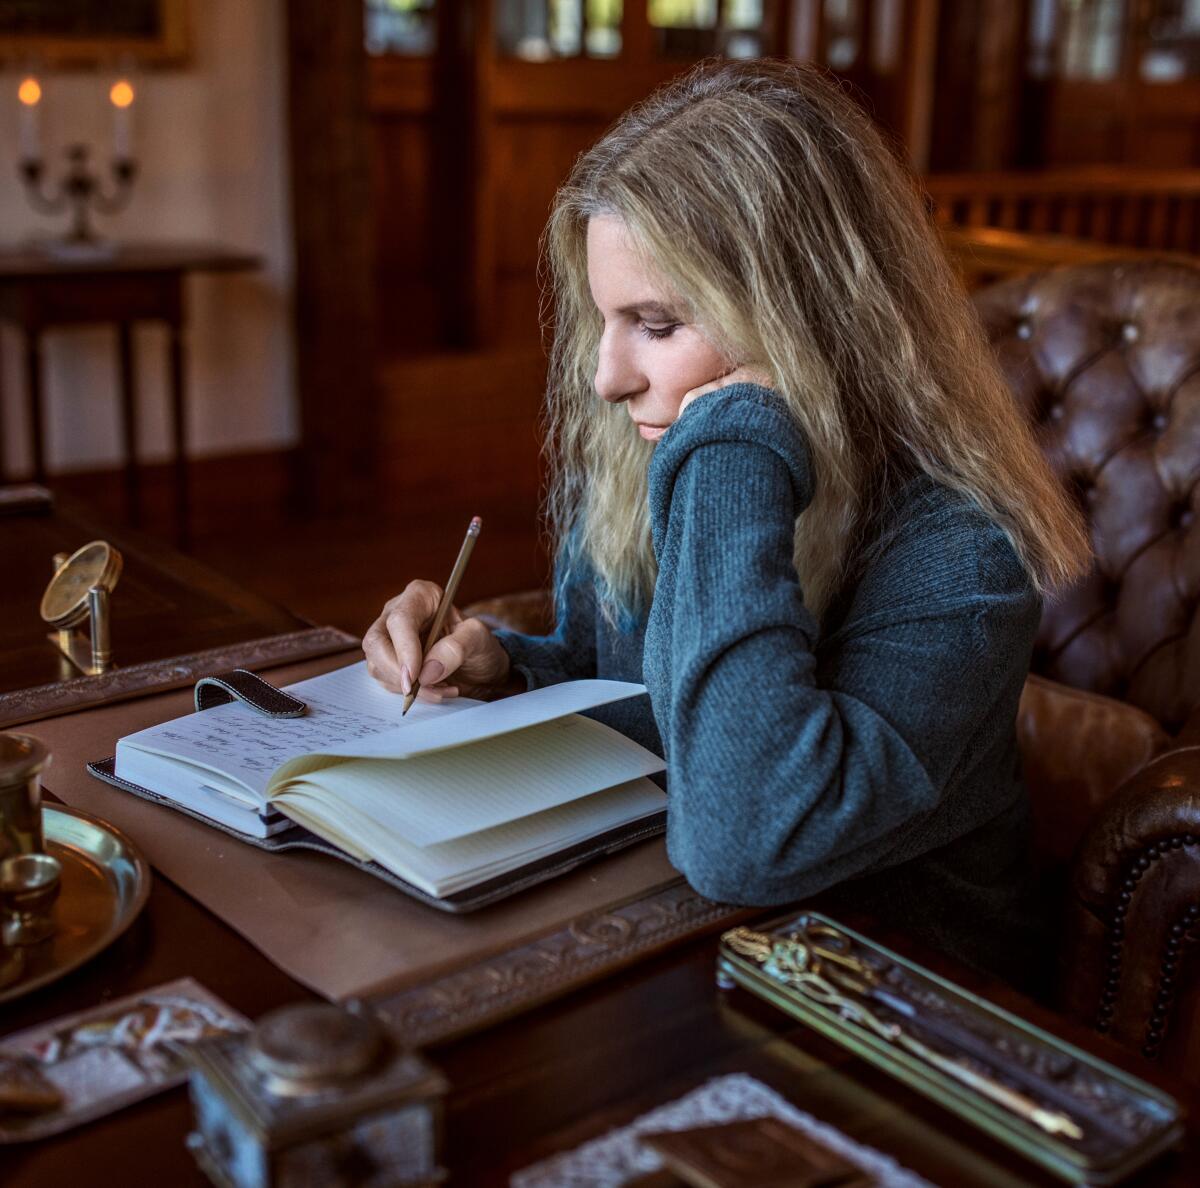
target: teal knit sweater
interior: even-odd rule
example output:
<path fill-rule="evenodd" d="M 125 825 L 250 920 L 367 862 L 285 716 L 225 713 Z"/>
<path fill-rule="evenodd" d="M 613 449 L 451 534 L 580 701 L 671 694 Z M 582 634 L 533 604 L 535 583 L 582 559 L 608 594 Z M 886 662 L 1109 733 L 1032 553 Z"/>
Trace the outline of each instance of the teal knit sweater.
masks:
<path fill-rule="evenodd" d="M 795 518 L 805 513 L 814 489 L 805 437 L 774 392 L 744 383 L 702 397 L 660 438 L 649 471 L 650 513 L 658 576 L 649 614 L 612 624 L 599 612 L 594 576 L 582 560 L 559 568 L 557 632 L 537 638 L 499 632 L 500 640 L 531 687 L 586 676 L 645 681 L 650 696 L 605 708 L 598 716 L 663 754 L 668 764 L 668 854 L 695 889 L 716 900 L 755 905 L 788 904 L 841 884 L 841 896 L 978 965 L 1017 978 L 1030 942 L 1027 868 L 1028 809 L 1015 738 L 1017 706 L 1040 613 L 1039 600 L 1007 537 L 970 502 L 922 477 L 895 493 L 888 518 L 855 582 L 817 624 L 806 605 L 792 558 Z"/>

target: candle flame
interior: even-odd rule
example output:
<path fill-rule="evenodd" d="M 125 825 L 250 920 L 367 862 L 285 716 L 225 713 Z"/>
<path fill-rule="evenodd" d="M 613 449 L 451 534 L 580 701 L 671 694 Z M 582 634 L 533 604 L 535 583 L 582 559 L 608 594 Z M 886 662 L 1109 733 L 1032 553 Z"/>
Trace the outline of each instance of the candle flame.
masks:
<path fill-rule="evenodd" d="M 26 106 L 32 107 L 38 104 L 42 96 L 42 89 L 36 78 L 27 77 L 19 83 L 18 94 L 19 101 Z"/>
<path fill-rule="evenodd" d="M 115 107 L 122 108 L 127 108 L 132 105 L 135 96 L 134 87 L 126 80 L 122 79 L 114 83 L 110 91 L 110 100 Z"/>

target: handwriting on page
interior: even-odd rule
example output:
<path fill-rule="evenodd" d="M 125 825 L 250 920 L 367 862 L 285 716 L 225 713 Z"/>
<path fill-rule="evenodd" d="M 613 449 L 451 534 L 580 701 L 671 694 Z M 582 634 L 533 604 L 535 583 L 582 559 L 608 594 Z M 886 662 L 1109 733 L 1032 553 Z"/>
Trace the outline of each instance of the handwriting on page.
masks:
<path fill-rule="evenodd" d="M 266 776 L 288 758 L 302 752 L 319 751 L 370 737 L 396 726 L 392 720 L 347 711 L 324 701 L 310 698 L 308 715 L 297 719 L 270 719 L 236 703 L 216 708 L 170 724 L 157 731 L 156 743 L 167 745 L 173 753 L 216 766 L 243 779 L 247 773 Z"/>
<path fill-rule="evenodd" d="M 288 688 L 308 704 L 308 714 L 294 719 L 270 719 L 238 703 L 230 703 L 144 730 L 124 741 L 140 749 L 175 756 L 231 778 L 259 796 L 264 796 L 270 774 L 287 759 L 311 752 L 325 752 L 431 719 L 454 714 L 480 704 L 465 698 L 438 705 L 419 703 L 402 719 L 403 697 L 386 691 L 368 675 L 363 662 L 324 676 Z"/>

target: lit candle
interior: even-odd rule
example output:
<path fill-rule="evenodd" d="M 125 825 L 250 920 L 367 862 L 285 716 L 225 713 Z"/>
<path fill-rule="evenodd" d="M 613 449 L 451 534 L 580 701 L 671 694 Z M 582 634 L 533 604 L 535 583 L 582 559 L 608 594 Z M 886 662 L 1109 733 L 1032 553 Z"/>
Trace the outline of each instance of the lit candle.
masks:
<path fill-rule="evenodd" d="M 114 155 L 117 160 L 128 160 L 132 159 L 131 142 L 131 125 L 132 107 L 135 96 L 134 88 L 127 79 L 120 79 L 111 86 L 109 97 L 113 107 L 113 115 Z"/>
<path fill-rule="evenodd" d="M 37 160 L 41 157 L 39 130 L 39 106 L 42 96 L 42 89 L 36 78 L 29 76 L 21 81 L 18 88 L 19 110 L 19 145 L 20 159 L 24 161 Z"/>

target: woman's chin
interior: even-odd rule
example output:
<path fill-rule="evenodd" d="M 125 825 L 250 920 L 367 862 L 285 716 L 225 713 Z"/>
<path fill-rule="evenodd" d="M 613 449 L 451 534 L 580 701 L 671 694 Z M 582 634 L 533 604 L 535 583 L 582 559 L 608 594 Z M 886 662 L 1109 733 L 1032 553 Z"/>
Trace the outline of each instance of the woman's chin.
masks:
<path fill-rule="evenodd" d="M 640 424 L 637 426 L 639 434 L 644 440 L 651 441 L 658 441 L 666 431 L 667 426 L 659 426 Z"/>

